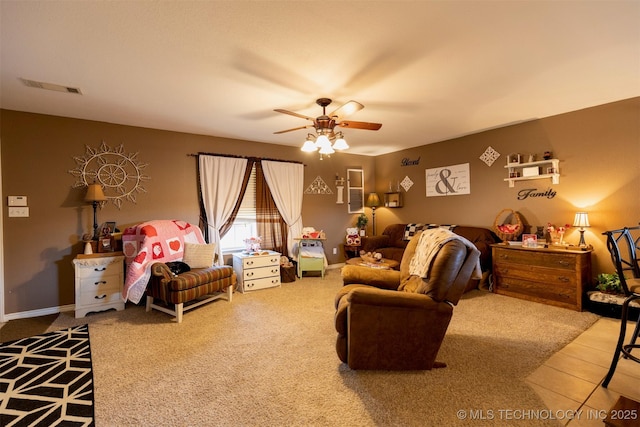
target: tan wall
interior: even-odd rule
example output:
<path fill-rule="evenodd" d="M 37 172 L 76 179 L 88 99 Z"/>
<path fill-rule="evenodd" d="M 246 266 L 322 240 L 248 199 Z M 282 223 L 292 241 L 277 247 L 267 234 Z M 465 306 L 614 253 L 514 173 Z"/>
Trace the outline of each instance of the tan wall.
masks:
<path fill-rule="evenodd" d="M 143 184 L 147 192 L 137 194 L 137 203 L 125 202 L 120 210 L 110 203 L 98 212 L 98 222 L 115 221 L 121 230 L 126 226 L 153 219 L 181 219 L 197 224 L 199 216 L 196 181 L 196 158 L 187 154 L 202 152 L 254 156 L 305 162 L 304 189 L 319 175 L 330 186 L 334 194 L 322 195 L 304 194 L 303 215 L 304 225 L 323 229 L 328 235 L 326 254 L 330 263 L 343 262 L 341 245 L 345 228 L 354 224 L 356 215 L 347 214 L 347 206 L 336 204 L 335 175 L 345 176 L 347 167 L 362 167 L 366 172 L 365 186 L 373 190 L 374 158 L 340 153 L 320 161 L 317 154 L 304 154 L 298 148 L 133 127 L 12 111 L 1 110 L 2 169 L 4 234 L 4 294 L 6 314 L 74 304 L 74 275 L 71 260 L 84 249 L 80 241 L 82 234 L 92 231 L 93 213 L 91 206 L 83 202 L 84 190 L 71 188 L 76 180 L 68 171 L 78 167 L 73 157 L 85 155 L 86 146 L 98 148 L 103 141 L 113 148 L 123 144 L 127 153 L 138 153 L 138 162 L 148 164 L 144 171 L 151 179 Z M 8 218 L 7 199 L 8 195 L 26 195 L 31 215 L 27 218 Z M 338 248 L 338 255 L 331 254 L 334 247 Z"/>
<path fill-rule="evenodd" d="M 365 172 L 365 192 L 376 190 L 381 194 L 388 190 L 388 185 L 409 176 L 415 185 L 404 196 L 404 207 L 399 209 L 380 208 L 375 212 L 378 233 L 389 223 L 422 221 L 491 227 L 497 213 L 506 207 L 518 210 L 531 225 L 571 223 L 576 209 L 588 210 L 592 227 L 586 233 L 587 241 L 595 246 L 594 273 L 611 270 L 601 234 L 604 229 L 637 224 L 640 220 L 640 97 L 628 100 L 503 128 L 377 157 L 337 154 L 321 161 L 294 148 L 81 120 L 1 110 L 2 171 L 5 309 L 6 314 L 56 307 L 74 303 L 72 258 L 82 251 L 81 234 L 91 231 L 93 219 L 92 208 L 83 202 L 84 191 L 70 188 L 76 179 L 67 172 L 77 166 L 72 157 L 85 155 L 85 146 L 98 147 L 102 141 L 113 147 L 123 144 L 128 153 L 138 153 L 138 161 L 150 164 L 143 172 L 152 178 L 143 185 L 148 192 L 137 195 L 137 204 L 125 202 L 120 210 L 110 204 L 98 212 L 98 221 L 116 221 L 120 228 L 151 219 L 176 218 L 197 223 L 198 217 L 195 158 L 187 155 L 200 151 L 301 161 L 305 163 L 305 189 L 319 175 L 335 192 L 334 175 L 345 176 L 347 168 L 362 167 Z M 354 226 L 356 215 L 347 214 L 347 205 L 336 205 L 336 195 L 304 195 L 303 208 L 304 225 L 324 229 L 328 236 L 326 253 L 330 263 L 343 262 L 342 251 L 333 256 L 332 249 L 341 247 L 346 226 Z M 560 160 L 561 184 L 552 186 L 548 180 L 528 181 L 510 189 L 505 181 L 505 156 L 510 152 L 539 153 L 550 149 Z M 431 198 L 425 197 L 425 169 L 469 162 L 471 177 L 471 195 Z M 30 218 L 8 218 L 7 199 L 9 195 L 28 195 Z M 553 189 L 558 194 L 552 199 L 517 200 L 517 192 L 524 188 Z M 490 168 L 478 159 L 489 145 L 502 154 Z M 401 166 L 402 158 L 419 158 L 418 166 Z M 568 240 L 577 242 L 578 234 L 572 230 L 566 236 Z"/>
<path fill-rule="evenodd" d="M 385 225 L 396 222 L 419 222 L 457 224 L 491 227 L 498 213 L 506 207 L 521 213 L 528 224 L 533 226 L 572 223 L 576 211 L 584 210 L 588 212 L 591 226 L 585 233 L 586 241 L 594 246 L 594 272 L 614 271 L 601 234 L 604 230 L 640 224 L 640 97 L 614 103 L 484 132 L 440 143 L 427 145 L 382 156 L 376 158 L 376 190 L 381 193 L 388 191 L 389 181 L 396 182 L 407 176 L 415 183 L 404 195 L 404 207 L 400 209 L 381 208 L 376 211 L 377 229 L 381 232 Z M 560 159 L 560 183 L 552 186 L 550 179 L 516 182 L 513 189 L 503 180 L 507 177 L 506 156 L 510 153 L 537 154 L 539 160 L 545 150 L 552 151 L 554 157 Z M 469 163 L 471 179 L 471 194 L 445 197 L 426 197 L 425 169 L 453 165 Z M 542 192 L 551 189 L 556 192 L 555 197 L 518 199 L 519 190 L 534 188 Z M 489 145 L 502 154 L 490 168 L 479 158 Z M 565 236 L 568 242 L 578 244 L 579 232 L 572 228 Z M 418 166 L 400 166 L 403 158 L 413 160 L 421 158 Z"/>

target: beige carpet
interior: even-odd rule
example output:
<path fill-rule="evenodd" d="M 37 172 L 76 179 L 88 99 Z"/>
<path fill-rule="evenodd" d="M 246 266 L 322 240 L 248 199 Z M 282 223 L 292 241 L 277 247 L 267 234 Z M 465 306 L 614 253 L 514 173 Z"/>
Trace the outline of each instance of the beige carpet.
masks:
<path fill-rule="evenodd" d="M 334 350 L 333 298 L 341 283 L 338 270 L 330 270 L 324 278 L 306 278 L 274 288 L 246 294 L 235 293 L 233 302 L 218 301 L 186 313 L 182 324 L 177 324 L 166 314 L 159 312 L 146 313 L 143 307 L 129 306 L 124 311 L 101 313 L 75 320 L 70 313 L 60 315 L 49 330 L 56 330 L 83 323 L 89 324 L 94 369 L 96 423 L 100 426 L 431 426 L 477 425 L 480 421 L 460 420 L 457 411 L 516 409 L 546 409 L 537 396 L 524 382 L 524 378 L 557 351 L 597 320 L 596 314 L 576 312 L 478 291 L 467 293 L 456 309 L 438 358 L 448 364 L 448 368 L 416 372 L 353 371 L 339 362 Z M 519 421 L 517 425 L 556 425 L 555 422 Z M 504 420 L 481 421 L 482 426 L 505 425 Z"/>

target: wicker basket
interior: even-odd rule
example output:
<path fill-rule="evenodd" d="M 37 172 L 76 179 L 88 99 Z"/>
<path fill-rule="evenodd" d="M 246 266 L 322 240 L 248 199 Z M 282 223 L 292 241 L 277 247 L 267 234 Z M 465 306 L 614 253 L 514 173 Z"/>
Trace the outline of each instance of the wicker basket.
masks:
<path fill-rule="evenodd" d="M 493 225 L 493 229 L 497 236 L 504 241 L 513 241 L 519 238 L 523 231 L 523 222 L 521 217 L 519 213 L 511 209 L 506 208 L 501 211 L 496 217 Z M 514 220 L 516 225 L 518 225 L 517 229 L 513 232 L 509 233 L 503 231 L 499 229 L 499 226 L 505 224 L 505 223 L 500 220 L 504 217 L 504 221 L 510 217 L 511 217 L 512 225 Z"/>

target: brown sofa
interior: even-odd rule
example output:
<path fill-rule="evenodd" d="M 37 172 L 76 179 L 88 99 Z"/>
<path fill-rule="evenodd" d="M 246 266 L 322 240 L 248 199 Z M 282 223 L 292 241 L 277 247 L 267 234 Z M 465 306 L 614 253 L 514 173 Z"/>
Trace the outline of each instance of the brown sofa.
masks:
<path fill-rule="evenodd" d="M 478 262 L 479 251 L 474 248 L 469 248 L 459 240 L 448 241 L 439 250 L 433 261 L 427 279 L 409 274 L 409 266 L 416 249 L 419 237 L 412 238 L 405 251 L 399 271 L 374 269 L 353 265 L 346 265 L 342 270 L 344 282 L 349 284 L 343 287 L 336 296 L 335 327 L 338 333 L 336 348 L 339 359 L 353 369 L 407 370 L 440 368 L 447 365 L 435 361 L 453 313 L 453 306 L 457 304 Z"/>
<path fill-rule="evenodd" d="M 361 240 L 361 248 L 366 252 L 378 252 L 382 254 L 384 258 L 394 260 L 401 262 L 405 249 L 409 243 L 409 239 L 405 239 L 405 233 L 408 224 L 391 224 L 385 228 L 381 235 L 376 236 L 364 237 Z M 465 238 L 474 244 L 480 251 L 480 262 L 483 273 L 483 280 L 479 281 L 475 279 L 471 279 L 467 290 L 477 288 L 482 281 L 482 284 L 487 280 L 492 266 L 491 253 L 491 244 L 500 243 L 501 239 L 493 232 L 486 228 L 470 226 L 461 226 L 457 225 L 450 228 L 453 232 Z M 432 224 L 425 224 L 425 226 L 432 227 L 437 226 Z"/>

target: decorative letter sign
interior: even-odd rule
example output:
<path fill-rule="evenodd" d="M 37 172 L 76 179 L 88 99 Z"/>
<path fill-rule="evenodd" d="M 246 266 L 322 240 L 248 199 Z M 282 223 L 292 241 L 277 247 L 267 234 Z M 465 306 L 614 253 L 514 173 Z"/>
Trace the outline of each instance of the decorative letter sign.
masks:
<path fill-rule="evenodd" d="M 426 197 L 449 196 L 466 194 L 470 194 L 470 184 L 469 163 L 425 170 L 426 172 Z"/>

